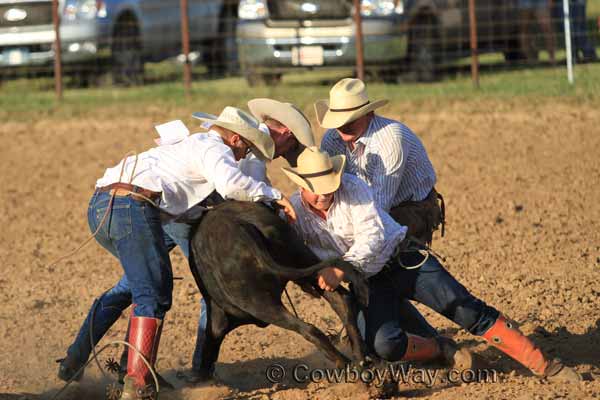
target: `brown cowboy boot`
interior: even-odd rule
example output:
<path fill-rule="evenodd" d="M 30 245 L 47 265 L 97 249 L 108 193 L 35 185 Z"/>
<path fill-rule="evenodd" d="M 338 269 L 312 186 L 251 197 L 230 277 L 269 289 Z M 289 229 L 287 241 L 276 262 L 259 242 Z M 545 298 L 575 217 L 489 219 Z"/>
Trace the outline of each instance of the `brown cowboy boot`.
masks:
<path fill-rule="evenodd" d="M 559 359 L 547 359 L 541 351 L 531 340 L 521 333 L 514 322 L 508 320 L 501 314 L 494 324 L 486 333 L 482 335 L 487 341 L 500 350 L 532 371 L 535 375 L 550 378 L 548 379 L 575 382 L 581 380 L 580 375 L 572 369 L 566 366 Z"/>
<path fill-rule="evenodd" d="M 470 368 L 473 363 L 471 355 L 466 349 L 458 349 L 457 345 L 452 339 L 440 336 L 432 338 L 427 338 L 407 333 L 408 341 L 407 349 L 401 361 L 425 361 L 442 360 L 447 365 L 462 369 Z"/>
<path fill-rule="evenodd" d="M 132 316 L 130 322 L 130 331 L 129 342 L 137 351 L 130 348 L 129 351 L 127 365 L 127 374 L 124 379 L 124 385 L 121 400 L 153 399 L 156 394 L 156 389 L 154 380 L 150 370 L 142 358 L 142 355 L 153 369 L 155 362 L 162 329 L 162 320 L 154 318 L 144 317 L 136 317 Z"/>

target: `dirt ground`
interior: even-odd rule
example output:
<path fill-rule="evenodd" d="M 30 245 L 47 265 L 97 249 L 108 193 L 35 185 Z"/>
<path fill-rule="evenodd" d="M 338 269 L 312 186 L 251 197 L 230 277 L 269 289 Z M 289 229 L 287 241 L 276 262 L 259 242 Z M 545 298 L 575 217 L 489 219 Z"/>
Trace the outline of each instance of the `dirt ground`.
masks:
<path fill-rule="evenodd" d="M 401 119 L 421 135 L 438 173 L 438 188 L 447 201 L 447 237 L 435 240 L 434 248 L 446 257 L 446 267 L 472 292 L 522 324 L 522 330 L 551 355 L 558 356 L 584 376 L 584 381 L 576 384 L 554 384 L 535 377 L 496 350 L 425 308 L 420 308 L 436 327 L 483 357 L 498 374 L 498 381 L 463 384 L 409 382 L 400 386 L 400 396 L 415 398 L 515 399 L 600 398 L 600 185 L 600 113 L 596 104 L 522 100 L 455 101 L 444 104 L 401 104 L 387 107 L 381 113 Z M 101 113 L 62 120 L 51 115 L 36 120 L 0 123 L 0 163 L 2 190 L 0 194 L 0 348 L 0 399 L 51 398 L 63 384 L 56 378 L 56 359 L 63 356 L 94 298 L 115 283 L 122 272 L 116 260 L 94 243 L 54 267 L 46 267 L 53 260 L 73 249 L 89 235 L 85 211 L 96 179 L 131 149 L 140 151 L 152 145 L 152 125 L 191 114 L 192 109 L 153 109 L 148 112 L 107 117 Z M 217 381 L 195 388 L 185 388 L 176 375 L 190 366 L 199 306 L 199 294 L 183 257 L 177 250 L 173 255 L 175 277 L 174 304 L 167 317 L 157 368 L 180 389 L 163 398 L 202 399 L 367 399 L 367 392 L 359 383 L 294 382 L 289 375 L 294 366 L 304 363 L 311 368 L 332 367 L 311 344 L 296 334 L 277 328 L 242 327 L 226 337 L 217 366 Z M 341 325 L 324 301 L 311 299 L 292 286 L 290 291 L 301 317 L 325 330 L 338 329 Z M 70 386 L 63 399 L 102 399 L 109 379 L 103 378 L 96 365 L 91 365 L 81 383 Z M 280 363 L 289 373 L 282 383 L 272 384 L 264 377 L 267 367 Z M 123 315 L 101 344 L 123 338 L 127 320 Z M 270 168 L 275 184 L 289 192 L 292 188 L 275 167 L 282 165 L 278 161 Z M 116 348 L 100 356 L 102 362 L 119 355 Z"/>

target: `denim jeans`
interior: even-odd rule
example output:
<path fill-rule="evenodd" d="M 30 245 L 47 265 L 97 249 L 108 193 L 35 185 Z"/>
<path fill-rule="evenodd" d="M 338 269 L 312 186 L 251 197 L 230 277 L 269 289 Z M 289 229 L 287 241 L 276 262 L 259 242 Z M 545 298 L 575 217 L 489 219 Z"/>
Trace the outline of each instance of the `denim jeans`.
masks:
<path fill-rule="evenodd" d="M 498 311 L 476 298 L 449 273 L 432 255 L 419 269 L 406 269 L 399 265 L 397 261 L 392 261 L 391 265 L 369 279 L 370 298 L 366 316 L 366 343 L 380 357 L 389 361 L 400 361 L 406 351 L 407 341 L 406 332 L 416 334 L 404 328 L 403 301 L 410 299 L 423 304 L 451 320 L 474 335 L 482 335 L 493 325 L 499 315 Z M 404 265 L 417 265 L 424 258 L 419 252 L 403 253 L 400 258 Z"/>
<path fill-rule="evenodd" d="M 144 201 L 128 197 L 114 197 L 112 212 L 108 215 L 96 237 L 97 241 L 120 261 L 125 272 L 117 284 L 95 300 L 73 343 L 68 349 L 67 354 L 82 364 L 87 361 L 92 349 L 90 341 L 90 331 L 93 327 L 93 341 L 94 345 L 99 341 L 127 307 L 133 302 L 137 304 L 134 315 L 162 318 L 171 305 L 172 277 L 171 266 L 168 253 L 178 244 L 185 256 L 189 257 L 189 236 L 191 225 L 180 223 L 161 224 L 158 210 Z M 91 231 L 95 232 L 103 218 L 110 201 L 110 193 L 95 193 L 91 198 L 88 210 L 88 220 Z"/>
<path fill-rule="evenodd" d="M 572 25 L 573 51 L 574 60 L 578 60 L 578 52 L 581 51 L 583 60 L 590 61 L 597 59 L 596 51 L 593 43 L 588 36 L 587 30 L 586 11 L 586 0 L 570 0 L 570 9 Z"/>

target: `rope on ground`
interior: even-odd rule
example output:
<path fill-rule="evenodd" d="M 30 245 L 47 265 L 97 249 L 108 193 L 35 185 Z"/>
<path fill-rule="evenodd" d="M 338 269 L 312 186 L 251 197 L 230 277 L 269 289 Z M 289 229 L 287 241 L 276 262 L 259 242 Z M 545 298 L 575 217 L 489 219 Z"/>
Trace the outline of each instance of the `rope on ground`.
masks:
<path fill-rule="evenodd" d="M 292 309 L 296 317 L 299 318 L 299 316 L 297 312 L 289 294 L 286 287 L 285 289 L 284 287 L 284 291 L 289 303 L 290 303 Z"/>
<path fill-rule="evenodd" d="M 66 389 L 75 379 L 92 361 L 98 357 L 98 355 L 105 351 L 108 347 L 121 344 L 136 352 L 140 357 L 150 372 L 154 381 L 155 388 L 157 393 L 159 393 L 160 389 L 158 378 L 155 371 L 153 367 L 143 354 L 140 351 L 130 344 L 124 341 L 118 340 L 109 343 L 105 345 L 89 360 L 74 374 L 72 378 L 67 381 L 64 385 L 50 400 L 56 400 L 63 394 Z"/>
<path fill-rule="evenodd" d="M 111 345 L 118 344 L 122 344 L 130 348 L 139 353 L 147 367 L 149 368 L 155 381 L 157 394 L 159 390 L 159 386 L 157 378 L 153 369 L 143 355 L 136 349 L 128 343 L 123 341 L 114 341 L 103 347 L 100 351 L 96 351 L 96 346 L 94 342 L 93 331 L 93 323 L 95 316 L 96 310 L 102 296 L 108 292 L 106 291 L 99 297 L 92 310 L 90 324 L 90 333 L 89 337 L 93 355 L 91 359 L 86 362 L 73 376 L 65 385 L 52 399 L 56 399 L 66 388 L 91 362 L 95 360 L 98 367 L 106 379 L 106 373 L 103 369 L 98 359 L 98 355 Z M 70 258 L 78 252 L 93 239 L 94 239 L 105 223 L 112 210 L 112 208 L 116 194 L 116 190 L 111 193 L 110 200 L 105 212 L 96 230 L 78 246 L 70 252 L 60 257 L 54 261 L 48 264 L 47 268 L 51 267 L 66 259 Z M 123 159 L 118 181 L 121 182 L 123 177 L 126 161 L 131 156 L 135 156 L 132 172 L 128 183 L 131 184 L 138 162 L 138 155 L 133 151 L 129 151 Z M 142 194 L 129 191 L 130 194 L 144 199 L 157 208 L 158 205 Z"/>

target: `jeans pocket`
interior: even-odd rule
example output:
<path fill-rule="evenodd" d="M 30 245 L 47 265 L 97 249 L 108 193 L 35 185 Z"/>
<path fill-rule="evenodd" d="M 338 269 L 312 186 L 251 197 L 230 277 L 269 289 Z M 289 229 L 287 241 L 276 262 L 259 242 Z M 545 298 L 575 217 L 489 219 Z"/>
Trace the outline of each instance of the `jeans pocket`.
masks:
<path fill-rule="evenodd" d="M 128 236 L 132 233 L 131 210 L 130 204 L 113 204 L 110 211 L 108 211 L 108 207 L 100 207 L 96 208 L 96 226 L 102 224 L 101 231 L 109 240 L 118 241 Z"/>

